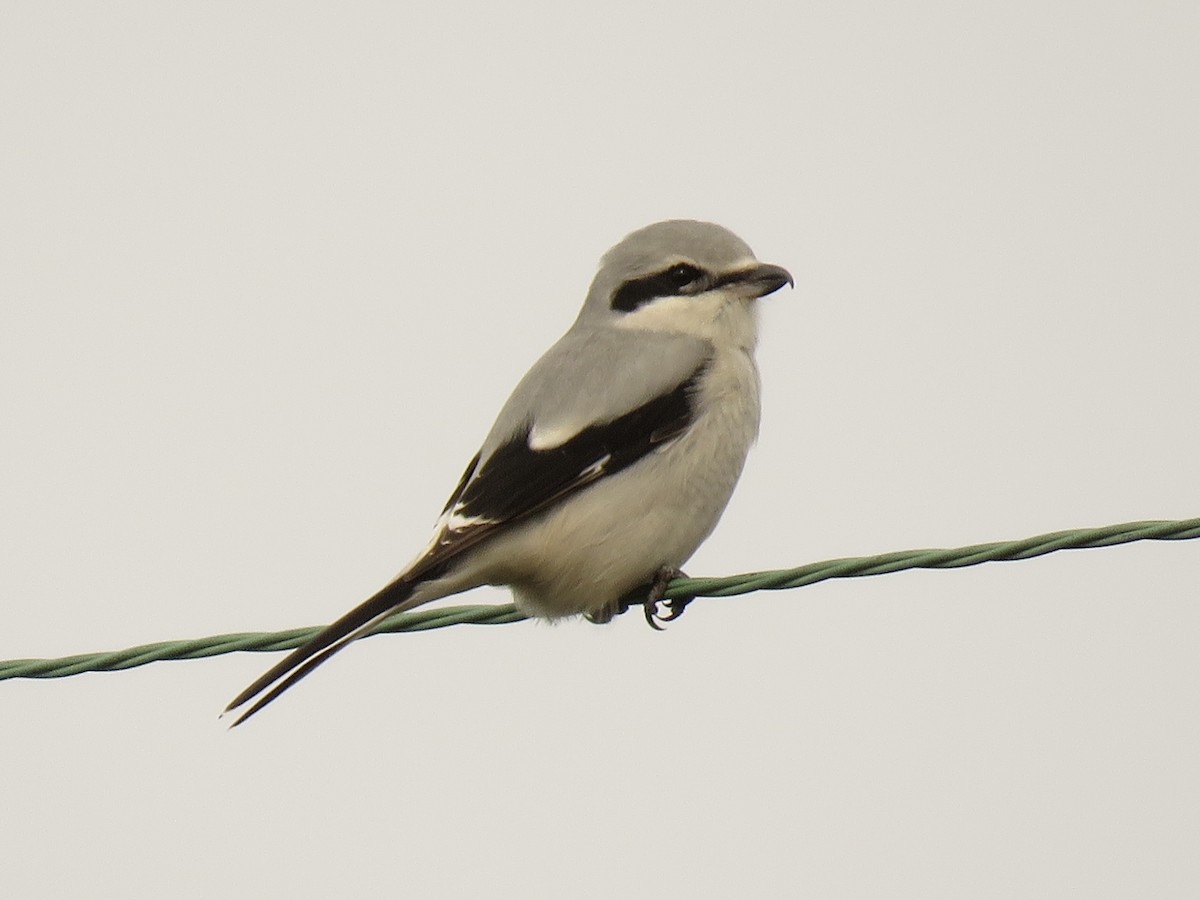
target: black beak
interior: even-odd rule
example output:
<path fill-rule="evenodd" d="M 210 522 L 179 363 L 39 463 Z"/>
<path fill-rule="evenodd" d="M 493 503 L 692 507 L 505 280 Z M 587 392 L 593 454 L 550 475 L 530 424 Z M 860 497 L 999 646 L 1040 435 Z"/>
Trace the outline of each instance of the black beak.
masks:
<path fill-rule="evenodd" d="M 735 284 L 744 286 L 750 298 L 761 298 L 781 289 L 785 284 L 794 288 L 794 279 L 787 270 L 779 266 L 762 263 L 749 268 L 730 273 L 719 280 L 721 285 Z"/>

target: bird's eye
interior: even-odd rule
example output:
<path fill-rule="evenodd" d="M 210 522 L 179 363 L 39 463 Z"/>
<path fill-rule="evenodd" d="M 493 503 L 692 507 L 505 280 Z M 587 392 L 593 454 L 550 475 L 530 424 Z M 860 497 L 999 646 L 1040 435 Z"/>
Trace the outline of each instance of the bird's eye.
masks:
<path fill-rule="evenodd" d="M 611 303 L 612 309 L 623 312 L 630 312 L 657 299 L 697 293 L 699 285 L 704 285 L 705 273 L 696 266 L 685 263 L 681 263 L 666 269 L 625 282 L 614 293 Z"/>
<path fill-rule="evenodd" d="M 691 265 L 682 263 L 673 267 L 667 271 L 666 275 L 669 282 L 674 288 L 681 289 L 686 287 L 699 279 L 702 274 L 699 269 Z"/>

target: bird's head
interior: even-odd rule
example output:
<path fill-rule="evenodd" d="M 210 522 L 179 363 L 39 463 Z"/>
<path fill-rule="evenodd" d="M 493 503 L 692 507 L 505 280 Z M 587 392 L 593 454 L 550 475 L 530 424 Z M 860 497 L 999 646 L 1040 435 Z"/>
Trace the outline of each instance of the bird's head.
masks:
<path fill-rule="evenodd" d="M 730 341 L 752 347 L 755 333 L 754 301 L 795 282 L 788 271 L 778 266 L 759 262 L 747 244 L 727 229 L 712 223 L 692 220 L 671 220 L 655 223 L 631 233 L 603 256 L 579 319 L 617 327 L 688 334 L 715 342 Z"/>

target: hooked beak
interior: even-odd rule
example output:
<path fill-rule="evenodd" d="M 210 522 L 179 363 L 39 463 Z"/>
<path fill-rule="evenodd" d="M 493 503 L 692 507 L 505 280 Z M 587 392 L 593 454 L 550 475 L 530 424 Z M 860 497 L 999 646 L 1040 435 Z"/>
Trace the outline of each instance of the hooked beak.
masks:
<path fill-rule="evenodd" d="M 720 279 L 720 285 L 738 285 L 747 295 L 748 299 L 757 299 L 768 295 L 782 288 L 785 284 L 794 288 L 794 278 L 785 268 L 771 264 L 761 263 L 749 268 L 730 273 Z"/>

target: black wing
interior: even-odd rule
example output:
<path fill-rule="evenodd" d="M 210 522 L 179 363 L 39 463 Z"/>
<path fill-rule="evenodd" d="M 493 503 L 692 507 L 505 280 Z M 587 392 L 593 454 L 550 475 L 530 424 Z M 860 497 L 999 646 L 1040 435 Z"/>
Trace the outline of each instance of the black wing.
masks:
<path fill-rule="evenodd" d="M 477 454 L 444 510 L 438 535 L 428 552 L 411 569 L 414 575 L 426 575 L 490 533 L 528 518 L 563 497 L 635 463 L 652 450 L 672 440 L 688 427 L 694 418 L 693 399 L 694 389 L 707 364 L 703 362 L 685 379 L 665 393 L 615 419 L 587 427 L 557 447 L 538 450 L 530 447 L 530 425 L 496 449 L 480 468 Z"/>
<path fill-rule="evenodd" d="M 229 704 L 227 713 L 272 688 L 234 724 L 240 724 L 347 644 L 358 632 L 407 601 L 418 583 L 438 576 L 458 554 L 493 533 L 525 519 L 563 497 L 627 467 L 682 433 L 694 419 L 693 393 L 707 363 L 702 363 L 685 379 L 665 393 L 611 421 L 590 426 L 556 447 L 534 451 L 529 445 L 530 425 L 495 450 L 480 467 L 480 453 L 471 461 L 442 513 L 437 535 L 427 551 L 397 579 L 330 625 L 267 671 Z"/>

